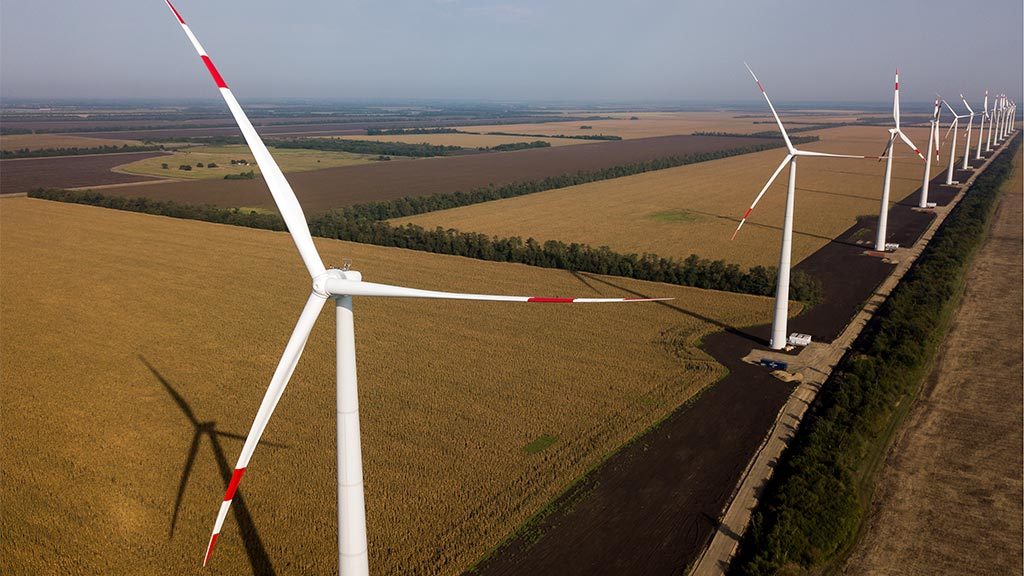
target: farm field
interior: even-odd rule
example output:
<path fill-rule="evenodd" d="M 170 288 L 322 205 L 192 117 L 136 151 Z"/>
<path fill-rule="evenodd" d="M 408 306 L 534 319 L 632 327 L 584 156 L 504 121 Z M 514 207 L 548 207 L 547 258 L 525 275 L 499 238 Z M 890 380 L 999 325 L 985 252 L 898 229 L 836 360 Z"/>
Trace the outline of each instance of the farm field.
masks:
<path fill-rule="evenodd" d="M 1018 574 L 1024 566 L 1022 488 L 1022 373 L 1021 355 L 1022 247 L 1022 158 L 1019 149 L 1012 178 L 1008 181 L 989 236 L 966 279 L 964 298 L 934 367 L 888 453 L 860 539 L 842 573 L 847 574 Z"/>
<path fill-rule="evenodd" d="M 115 166 L 142 159 L 168 157 L 164 152 L 141 152 L 57 157 L 0 160 L 0 194 L 20 193 L 42 187 L 72 188 L 86 186 L 101 186 L 152 181 L 149 177 L 137 175 L 117 173 L 112 171 Z"/>
<path fill-rule="evenodd" d="M 683 154 L 731 149 L 766 142 L 760 138 L 674 136 L 524 150 L 511 153 L 476 154 L 381 163 L 328 169 L 296 174 L 289 179 L 307 216 L 356 203 L 446 192 L 467 191 L 477 187 L 535 180 L 586 170 L 592 170 Z M 198 204 L 213 204 L 230 207 L 252 207 L 273 209 L 273 202 L 264 182 L 258 179 L 254 181 L 225 181 L 171 182 L 154 186 L 130 186 L 108 189 L 105 193 L 128 197 L 144 196 L 156 199 Z"/>
<path fill-rule="evenodd" d="M 367 127 L 384 128 L 400 128 L 484 124 L 499 122 L 533 123 L 549 121 L 550 116 L 539 116 L 525 115 L 512 117 L 467 119 L 463 117 L 434 117 L 426 119 L 397 118 L 393 119 L 324 120 L 305 123 L 279 123 L 269 119 L 253 119 L 258 132 L 265 138 L 276 136 L 301 136 L 365 134 Z M 34 122 L 9 122 L 11 127 L 59 129 L 77 129 L 97 127 L 96 131 L 82 132 L 89 137 L 121 139 L 125 138 L 142 140 L 181 137 L 241 136 L 240 131 L 231 124 L 230 118 L 221 120 L 211 121 L 205 126 L 195 120 L 196 126 L 180 127 L 181 122 L 169 123 L 168 127 L 143 127 L 125 130 L 126 124 L 114 122 L 105 131 L 102 125 L 91 126 L 83 122 L 44 123 Z M 143 126 L 160 126 L 160 122 L 142 122 Z"/>
<path fill-rule="evenodd" d="M 444 133 L 438 134 L 369 135 L 342 136 L 343 139 L 364 140 L 387 142 L 422 143 L 437 145 L 460 146 L 466 148 L 492 147 L 497 145 L 541 140 L 547 142 L 552 146 L 561 146 L 594 142 L 589 140 L 561 138 L 542 138 L 507 136 L 481 134 Z"/>
<path fill-rule="evenodd" d="M 0 349 L 0 388 L 8 433 L 0 449 L 0 529 L 5 535 L 4 573 L 177 574 L 197 571 L 222 492 L 242 442 L 224 435 L 189 446 L 196 431 L 245 434 L 308 289 L 308 281 L 288 235 L 22 198 L 0 199 L 2 255 Z M 596 462 L 725 372 L 693 344 L 720 323 L 738 327 L 769 319 L 771 299 L 329 241 L 316 241 L 328 264 L 351 258 L 367 279 L 427 288 L 550 295 L 645 294 L 677 297 L 670 303 L 564 307 L 358 299 L 356 306 L 371 567 L 379 574 L 459 573 Z M 334 366 L 333 313 L 325 310 L 266 435 L 241 488 L 234 506 L 246 514 L 229 516 L 208 573 L 225 574 L 271 567 L 278 574 L 326 573 L 335 568 Z M 525 448 L 547 434 L 555 443 L 532 455 Z"/>
<path fill-rule="evenodd" d="M 74 147 L 89 148 L 101 146 L 143 145 L 141 141 L 133 140 L 98 138 L 60 134 L 14 134 L 0 136 L 0 149 L 7 150 L 17 150 L 26 149 L 33 150 L 51 148 L 69 148 Z"/>
<path fill-rule="evenodd" d="M 622 252 L 649 253 L 686 259 L 691 254 L 746 265 L 777 265 L 777 249 L 785 202 L 787 174 L 781 174 L 734 241 L 729 240 L 743 213 L 785 155 L 784 149 L 762 152 L 517 197 L 394 220 L 395 224 L 414 223 L 430 229 L 437 226 L 494 235 L 605 245 Z M 794 265 L 854 224 L 860 215 L 877 217 L 885 164 L 872 160 L 811 158 L 799 161 L 793 248 Z M 879 155 L 888 136 L 885 127 L 844 127 L 816 131 L 822 141 L 802 146 L 809 150 Z M 896 202 L 920 187 L 924 162 L 897 149 L 891 188 L 891 199 Z M 915 143 L 926 143 L 927 129 L 911 128 L 905 131 Z M 933 178 L 945 163 L 932 167 Z"/>
<path fill-rule="evenodd" d="M 615 119 L 578 121 L 554 122 L 539 124 L 488 125 L 464 126 L 459 129 L 476 132 L 503 132 L 554 135 L 615 135 L 626 139 L 685 134 L 702 131 L 713 131 L 745 134 L 777 129 L 769 113 L 762 117 L 754 113 L 731 112 L 638 112 L 634 114 L 614 114 Z M 783 116 L 784 120 L 821 123 L 830 122 L 852 122 L 861 115 L 846 113 L 842 114 L 830 113 L 825 115 L 792 113 Z M 591 129 L 581 129 L 581 126 L 591 126 Z M 754 122 L 773 122 L 768 124 Z"/>
<path fill-rule="evenodd" d="M 113 169 L 120 173 L 189 180 L 208 179 L 223 180 L 225 175 L 249 171 L 260 172 L 248 147 L 244 145 L 235 146 L 203 146 L 181 149 L 170 155 L 146 158 L 117 166 Z M 350 153 L 295 149 L 272 149 L 271 152 L 284 173 L 308 171 L 370 163 L 376 156 Z M 231 160 L 245 159 L 249 165 L 231 165 Z M 179 166 L 188 164 L 194 168 L 189 171 L 180 170 Z M 204 165 L 211 163 L 218 164 L 214 169 Z M 169 164 L 167 169 L 161 168 L 164 163 Z M 198 167 L 197 163 L 203 163 L 204 167 Z"/>

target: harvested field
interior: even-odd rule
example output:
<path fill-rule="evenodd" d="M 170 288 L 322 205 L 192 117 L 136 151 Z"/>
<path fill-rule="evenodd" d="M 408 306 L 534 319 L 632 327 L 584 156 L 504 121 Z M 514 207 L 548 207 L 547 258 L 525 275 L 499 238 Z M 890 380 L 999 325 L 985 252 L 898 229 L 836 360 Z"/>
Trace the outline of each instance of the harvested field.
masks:
<path fill-rule="evenodd" d="M 225 434 L 245 434 L 309 285 L 288 235 L 21 198 L 2 199 L 0 386 L 5 435 L 0 452 L 0 528 L 5 538 L 0 570 L 4 573 L 181 574 L 196 571 L 240 442 Z M 356 306 L 371 564 L 379 574 L 457 573 L 469 566 L 585 470 L 725 372 L 693 344 L 717 324 L 738 325 L 768 321 L 772 300 L 707 291 L 329 241 L 317 241 L 327 263 L 350 257 L 368 279 L 423 287 L 552 295 L 645 293 L 677 297 L 668 304 L 562 307 L 358 299 Z M 335 567 L 334 367 L 333 312 L 326 311 L 264 438 L 257 453 L 222 534 L 209 573 L 329 574 Z M 195 432 L 204 433 L 190 450 Z"/>
<path fill-rule="evenodd" d="M 777 251 L 785 201 L 787 174 L 781 174 L 735 240 L 729 240 L 741 216 L 786 153 L 780 149 L 761 152 L 442 211 L 395 220 L 395 224 L 414 223 L 431 229 L 436 226 L 495 235 L 606 245 L 621 252 L 650 253 L 686 259 L 690 254 L 747 265 L 777 265 Z M 874 160 L 810 158 L 799 162 L 793 249 L 795 264 L 856 223 L 858 215 L 877 216 L 885 165 Z M 803 146 L 808 150 L 878 155 L 887 139 L 886 129 L 878 127 L 845 127 L 816 131 L 822 141 Z M 891 196 L 894 202 L 920 187 L 924 166 L 922 160 L 902 154 L 894 163 Z M 926 142 L 927 129 L 906 129 L 914 142 Z M 945 163 L 931 169 L 937 176 Z"/>
<path fill-rule="evenodd" d="M 151 181 L 151 177 L 117 173 L 110 170 L 116 166 L 137 160 L 168 156 L 161 152 L 140 152 L 39 158 L 0 160 L 0 193 L 7 194 L 25 192 L 34 188 L 45 187 L 71 188 Z"/>
<path fill-rule="evenodd" d="M 467 191 L 477 187 L 540 179 L 585 170 L 592 170 L 675 155 L 730 149 L 764 143 L 764 139 L 721 137 L 675 136 L 524 150 L 513 153 L 485 154 L 420 159 L 398 163 L 383 163 L 322 170 L 294 175 L 290 181 L 307 214 L 314 214 L 357 203 L 444 192 Z M 199 204 L 210 203 L 228 207 L 245 206 L 273 208 L 272 199 L 263 181 L 211 181 L 172 183 L 156 186 L 126 187 L 108 190 L 108 193 L 126 197 L 144 196 L 157 199 Z"/>
<path fill-rule="evenodd" d="M 127 145 L 131 146 L 142 145 L 141 141 L 133 140 L 98 138 L 57 134 L 21 134 L 16 135 L 6 135 L 0 136 L 0 147 L 4 150 L 16 150 L 25 149 L 34 150 L 52 148 L 69 148 L 73 147 L 84 148 L 89 148 L 114 145 L 118 146 Z"/>
<path fill-rule="evenodd" d="M 594 142 L 580 139 L 556 138 L 541 138 L 475 134 L 447 133 L 449 134 L 415 134 L 393 135 L 365 135 L 343 136 L 344 139 L 365 140 L 388 142 L 421 143 L 426 143 L 434 145 L 460 146 L 466 148 L 492 147 L 497 145 L 541 140 L 547 142 L 552 146 L 560 146 Z"/>
<path fill-rule="evenodd" d="M 225 175 L 249 171 L 260 172 L 248 147 L 243 145 L 236 146 L 204 146 L 184 148 L 170 155 L 148 158 L 117 166 L 114 171 L 123 173 L 168 178 L 193 180 L 206 179 L 223 180 Z M 322 169 L 363 164 L 373 162 L 376 156 L 340 152 L 294 149 L 273 149 L 272 153 L 283 172 L 287 173 L 318 170 Z M 231 160 L 245 159 L 249 165 L 231 165 Z M 189 171 L 180 170 L 181 165 L 190 165 L 194 168 Z M 209 163 L 215 163 L 217 167 L 209 168 Z M 169 164 L 167 169 L 161 168 L 164 163 Z M 198 163 L 202 163 L 205 167 L 198 167 Z"/>
<path fill-rule="evenodd" d="M 1022 488 L 1024 396 L 1021 389 L 1022 305 L 1022 165 L 1019 151 L 1014 176 L 1007 184 L 989 236 L 965 282 L 966 293 L 933 369 L 887 456 L 859 542 L 843 570 L 845 574 L 1020 574 L 1024 566 Z"/>
<path fill-rule="evenodd" d="M 711 131 L 737 133 L 749 133 L 776 130 L 772 116 L 756 117 L 735 117 L 751 115 L 734 112 L 640 112 L 633 114 L 614 114 L 615 119 L 605 120 L 554 122 L 539 124 L 465 126 L 460 128 L 475 132 L 503 132 L 554 135 L 614 135 L 627 139 L 689 134 L 702 131 Z M 792 113 L 784 115 L 784 121 L 824 123 L 831 122 L 854 122 L 857 114 L 841 114 L 815 115 Z M 593 127 L 590 129 L 580 129 L 584 125 Z M 754 122 L 773 122 L 765 124 Z M 635 116 L 638 120 L 630 120 Z M 793 128 L 799 127 L 794 123 Z"/>

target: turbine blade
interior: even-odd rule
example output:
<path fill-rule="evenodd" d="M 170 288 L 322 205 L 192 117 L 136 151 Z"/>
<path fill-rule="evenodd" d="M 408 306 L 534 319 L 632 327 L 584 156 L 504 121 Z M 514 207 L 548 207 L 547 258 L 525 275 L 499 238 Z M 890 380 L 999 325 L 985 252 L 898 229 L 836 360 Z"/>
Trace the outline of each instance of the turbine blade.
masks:
<path fill-rule="evenodd" d="M 963 94 L 960 94 L 961 99 L 968 110 L 971 116 L 973 117 L 975 113 L 974 111 L 966 99 Z"/>
<path fill-rule="evenodd" d="M 766 192 L 787 164 L 794 158 L 794 154 L 788 154 L 779 165 L 767 182 L 755 198 L 750 206 L 743 215 L 738 225 L 731 238 L 731 240 L 735 238 L 749 216 Z"/>
<path fill-rule="evenodd" d="M 324 272 L 325 268 L 313 242 L 303 211 L 293 191 L 280 169 L 211 60 L 180 14 L 174 7 L 169 0 L 165 0 L 212 77 L 241 131 L 259 167 L 265 181 L 283 218 L 303 261 L 311 276 L 315 278 Z"/>
<path fill-rule="evenodd" d="M 221 505 L 203 562 L 204 566 L 208 563 L 239 483 L 247 467 L 251 457 L 287 385 L 301 355 L 311 331 L 327 298 L 314 292 L 310 296 L 287 343 L 283 354 L 275 371 L 246 439 Z"/>
<path fill-rule="evenodd" d="M 329 279 L 326 284 L 327 291 L 333 295 L 438 299 L 505 302 L 544 303 L 595 303 L 638 302 L 671 300 L 674 298 L 562 298 L 496 295 L 464 293 L 424 290 L 384 284 L 343 279 Z"/>
<path fill-rule="evenodd" d="M 745 61 L 744 64 L 757 84 L 770 108 L 785 141 L 787 146 L 788 151 L 792 154 L 795 150 L 786 131 L 763 86 L 747 63 Z"/>
<path fill-rule="evenodd" d="M 900 114 L 899 91 L 899 71 L 897 67 L 895 75 L 894 101 L 893 110 L 893 116 L 897 130 L 900 128 Z"/>
<path fill-rule="evenodd" d="M 827 153 L 801 150 L 799 150 L 793 155 L 798 156 L 829 157 L 836 158 L 847 158 L 864 159 L 868 157 L 861 155 L 851 155 Z"/>
<path fill-rule="evenodd" d="M 921 152 L 919 148 L 911 142 L 909 138 L 901 131 L 897 132 L 897 133 L 902 140 L 924 161 L 925 157 Z"/>
<path fill-rule="evenodd" d="M 894 142 L 897 137 L 896 131 L 892 131 L 890 138 L 882 154 L 878 158 L 879 162 L 888 156 L 892 148 Z"/>

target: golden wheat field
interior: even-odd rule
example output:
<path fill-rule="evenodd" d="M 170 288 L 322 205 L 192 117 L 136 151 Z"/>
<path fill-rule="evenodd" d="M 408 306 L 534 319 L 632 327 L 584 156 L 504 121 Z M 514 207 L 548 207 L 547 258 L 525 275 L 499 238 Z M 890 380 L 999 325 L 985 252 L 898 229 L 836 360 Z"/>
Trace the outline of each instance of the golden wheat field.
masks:
<path fill-rule="evenodd" d="M 691 254 L 745 265 L 777 265 L 788 171 L 780 175 L 735 240 L 729 240 L 745 210 L 785 155 L 785 150 L 777 149 L 718 160 L 399 219 L 396 224 L 413 223 L 429 228 L 439 226 L 494 235 L 605 245 L 622 252 L 651 253 L 683 259 Z M 810 158 L 799 160 L 792 260 L 799 262 L 855 223 L 858 215 L 878 215 L 884 166 L 875 160 Z M 845 127 L 816 131 L 822 141 L 802 146 L 810 151 L 880 155 L 888 136 L 885 127 Z M 891 186 L 891 201 L 897 201 L 920 187 L 925 164 L 907 149 L 897 150 Z M 922 149 L 927 141 L 927 128 L 904 129 Z M 941 165 L 932 167 L 933 178 L 946 166 L 947 154 L 943 153 Z"/>
<path fill-rule="evenodd" d="M 460 127 L 461 130 L 484 133 L 489 132 L 501 132 L 552 135 L 593 135 L 600 134 L 620 136 L 625 139 L 655 137 L 706 131 L 741 133 L 746 134 L 777 129 L 773 123 L 765 124 L 774 121 L 768 112 L 763 116 L 755 114 L 734 112 L 637 112 L 621 114 L 607 114 L 614 119 L 500 125 L 472 126 Z M 859 115 L 848 113 L 816 112 L 812 114 L 791 113 L 785 117 L 793 121 L 806 122 L 853 122 Z M 582 130 L 581 126 L 592 126 Z"/>
<path fill-rule="evenodd" d="M 336 565 L 334 343 L 333 310 L 324 311 L 237 495 L 209 568 L 199 566 L 230 473 L 277 359 L 309 290 L 309 281 L 288 235 L 22 198 L 0 199 L 0 292 L 0 398 L 4 407 L 4 442 L 0 444 L 0 528 L 4 536 L 3 574 L 239 574 L 269 567 L 278 574 L 332 573 Z M 769 320 L 770 299 L 323 240 L 316 243 L 329 265 L 350 257 L 367 280 L 427 288 L 552 296 L 642 294 L 676 297 L 671 303 L 571 306 L 356 299 L 356 316 L 371 568 L 377 574 L 454 574 L 468 567 L 599 460 L 722 375 L 723 369 L 693 345 L 717 325 L 748 325 Z M 535 454 L 524 448 L 547 434 L 555 441 Z"/>
<path fill-rule="evenodd" d="M 142 141 L 132 140 L 112 139 L 60 134 L 18 134 L 14 135 L 3 135 L 0 139 L 0 149 L 7 150 L 15 150 L 26 149 L 33 150 L 49 148 L 67 148 L 74 147 L 85 148 L 103 146 L 142 145 Z"/>
<path fill-rule="evenodd" d="M 552 146 L 561 146 L 593 142 L 580 139 L 558 138 L 539 138 L 480 134 L 454 133 L 442 133 L 440 134 L 413 134 L 391 135 L 364 135 L 342 136 L 338 138 L 354 140 L 366 140 L 386 142 L 425 143 L 435 145 L 458 146 L 466 148 L 493 147 L 498 145 L 541 140 L 547 142 Z"/>

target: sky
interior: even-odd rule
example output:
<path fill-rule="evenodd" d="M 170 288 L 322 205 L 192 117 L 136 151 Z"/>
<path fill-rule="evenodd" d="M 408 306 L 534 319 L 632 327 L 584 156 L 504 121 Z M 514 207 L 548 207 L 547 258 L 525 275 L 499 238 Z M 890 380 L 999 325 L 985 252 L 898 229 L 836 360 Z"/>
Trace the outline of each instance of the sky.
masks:
<path fill-rule="evenodd" d="M 937 92 L 953 99 L 962 91 L 978 102 L 984 90 L 1003 91 L 1019 101 L 1022 90 L 1024 10 L 1021 0 L 988 0 L 980 5 L 960 0 L 898 1 L 749 0 L 694 2 L 687 0 L 339 0 L 247 1 L 176 0 L 177 7 L 242 103 L 292 98 L 336 100 L 456 100 L 510 102 L 751 102 L 760 97 L 742 62 L 749 61 L 775 101 L 888 103 L 895 66 L 901 69 L 901 97 L 906 103 L 932 100 Z M 214 99 L 219 95 L 163 0 L 0 0 L 0 98 L 95 99 Z"/>

